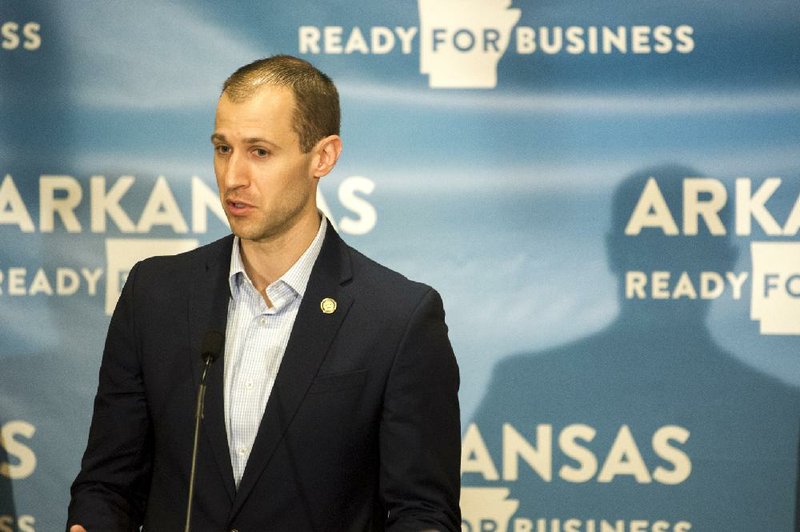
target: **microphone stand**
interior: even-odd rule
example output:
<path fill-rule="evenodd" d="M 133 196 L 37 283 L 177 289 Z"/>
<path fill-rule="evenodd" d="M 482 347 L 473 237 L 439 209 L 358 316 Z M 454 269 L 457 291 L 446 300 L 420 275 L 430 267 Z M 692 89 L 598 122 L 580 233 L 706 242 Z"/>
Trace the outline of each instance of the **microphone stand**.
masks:
<path fill-rule="evenodd" d="M 203 417 L 204 400 L 206 389 L 206 379 L 211 363 L 218 357 L 224 346 L 224 338 L 221 333 L 214 331 L 209 331 L 204 338 L 202 353 L 204 363 L 197 395 L 194 432 L 192 453 L 188 497 L 184 532 L 190 532 L 191 514 L 194 492 L 197 458 L 199 443 L 200 424 Z"/>

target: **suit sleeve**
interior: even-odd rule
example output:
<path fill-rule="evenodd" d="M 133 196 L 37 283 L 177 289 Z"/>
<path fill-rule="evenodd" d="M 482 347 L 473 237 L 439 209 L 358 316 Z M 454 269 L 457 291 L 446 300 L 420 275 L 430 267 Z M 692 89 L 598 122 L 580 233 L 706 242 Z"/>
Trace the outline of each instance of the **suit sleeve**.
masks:
<path fill-rule="evenodd" d="M 120 531 L 139 530 L 143 517 L 150 477 L 152 430 L 145 397 L 140 360 L 137 347 L 134 308 L 138 264 L 130 272 L 110 323 L 100 370 L 98 387 L 87 447 L 81 465 L 81 469 L 72 486 L 67 529 L 73 524 L 82 524 L 87 530 Z"/>
<path fill-rule="evenodd" d="M 460 483 L 460 418 L 458 398 L 459 377 L 457 363 L 448 337 L 441 297 L 430 288 L 413 313 L 397 350 L 386 388 L 380 430 L 381 496 L 388 512 L 387 529 L 394 532 L 428 530 L 461 531 L 459 503 Z"/>

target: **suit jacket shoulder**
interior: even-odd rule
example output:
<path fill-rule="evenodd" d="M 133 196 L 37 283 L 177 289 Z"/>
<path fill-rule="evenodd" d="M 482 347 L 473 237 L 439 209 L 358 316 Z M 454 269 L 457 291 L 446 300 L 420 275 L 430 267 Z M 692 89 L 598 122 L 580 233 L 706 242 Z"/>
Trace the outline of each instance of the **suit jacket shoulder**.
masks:
<path fill-rule="evenodd" d="M 393 310 L 409 312 L 430 292 L 437 293 L 431 286 L 411 279 L 371 259 L 352 247 L 343 243 L 350 257 L 352 266 L 353 282 L 357 284 L 360 293 L 384 305 L 385 312 Z"/>

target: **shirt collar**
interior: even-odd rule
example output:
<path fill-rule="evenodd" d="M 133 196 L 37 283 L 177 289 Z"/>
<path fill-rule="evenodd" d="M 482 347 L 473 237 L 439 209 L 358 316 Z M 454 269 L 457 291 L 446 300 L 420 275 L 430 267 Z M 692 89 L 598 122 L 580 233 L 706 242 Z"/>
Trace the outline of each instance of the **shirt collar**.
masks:
<path fill-rule="evenodd" d="M 277 280 L 273 282 L 270 286 L 280 283 L 286 284 L 301 297 L 304 293 L 314 264 L 319 255 L 325 236 L 327 225 L 326 217 L 322 214 L 320 226 L 315 237 L 309 246 L 293 265 Z M 231 294 L 234 299 L 238 299 L 239 292 L 241 284 L 245 279 L 249 279 L 244 269 L 240 248 L 240 240 L 239 236 L 234 236 L 231 257 L 229 275 L 229 285 Z"/>

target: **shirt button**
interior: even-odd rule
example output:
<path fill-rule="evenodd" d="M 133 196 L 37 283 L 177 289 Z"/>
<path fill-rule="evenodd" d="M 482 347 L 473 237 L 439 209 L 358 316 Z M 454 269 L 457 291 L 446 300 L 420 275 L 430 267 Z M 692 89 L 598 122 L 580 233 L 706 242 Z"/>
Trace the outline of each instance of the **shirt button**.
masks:
<path fill-rule="evenodd" d="M 244 447 L 240 447 L 238 450 L 239 455 L 243 455 L 242 456 L 246 454 L 246 448 Z"/>
<path fill-rule="evenodd" d="M 253 382 L 251 381 L 247 381 L 246 383 L 246 387 L 247 389 L 251 389 L 253 386 Z"/>
<path fill-rule="evenodd" d="M 267 318 L 265 317 L 261 317 L 260 320 L 260 324 L 262 325 L 266 325 L 267 323 Z"/>

